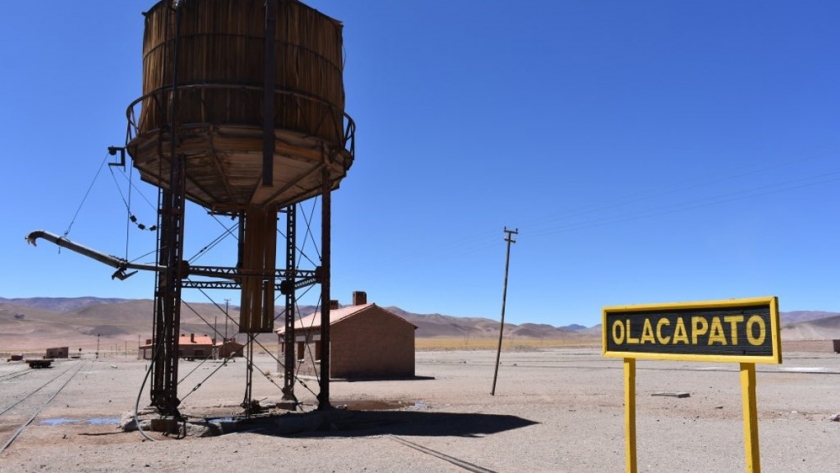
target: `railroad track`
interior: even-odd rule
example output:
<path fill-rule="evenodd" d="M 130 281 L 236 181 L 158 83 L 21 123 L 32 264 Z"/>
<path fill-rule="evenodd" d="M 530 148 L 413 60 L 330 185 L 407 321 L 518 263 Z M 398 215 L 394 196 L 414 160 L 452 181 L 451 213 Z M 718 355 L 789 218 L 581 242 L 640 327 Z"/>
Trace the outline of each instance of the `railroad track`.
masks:
<path fill-rule="evenodd" d="M 0 375 L 0 382 L 8 381 L 29 374 L 33 372 L 33 371 L 29 369 L 24 370 Z"/>
<path fill-rule="evenodd" d="M 391 435 L 390 438 L 408 447 L 418 451 L 450 463 L 463 469 L 475 473 L 497 473 L 494 471 L 452 456 L 433 450 L 418 444 L 396 436 Z"/>
<path fill-rule="evenodd" d="M 20 424 L 7 439 L 0 438 L 0 456 L 41 412 L 67 385 L 86 364 L 86 362 L 81 362 L 72 364 L 55 375 L 33 390 L 24 393 L 14 402 L 6 406 L 0 406 L 0 422 L 9 418 L 13 415 L 17 417 L 25 416 L 26 420 Z M 5 378 L 1 381 L 6 381 L 13 378 Z"/>

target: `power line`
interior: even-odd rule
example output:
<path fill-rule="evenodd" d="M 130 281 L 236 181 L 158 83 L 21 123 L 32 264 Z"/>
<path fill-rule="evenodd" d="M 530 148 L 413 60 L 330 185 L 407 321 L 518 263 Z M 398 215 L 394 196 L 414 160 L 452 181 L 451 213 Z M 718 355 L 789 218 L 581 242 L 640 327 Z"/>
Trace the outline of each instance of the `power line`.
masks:
<path fill-rule="evenodd" d="M 725 194 L 709 196 L 684 202 L 678 202 L 653 208 L 641 209 L 628 214 L 607 217 L 580 222 L 573 222 L 540 230 L 533 230 L 534 236 L 542 236 L 631 221 L 649 218 L 711 206 L 798 189 L 840 180 L 840 171 L 803 178 L 790 181 L 731 192 Z"/>
<path fill-rule="evenodd" d="M 690 210 L 820 185 L 840 180 L 840 171 L 833 171 L 756 187 L 749 188 L 677 202 L 670 201 L 665 205 L 643 208 L 617 215 L 602 215 L 611 211 L 617 211 L 632 204 L 683 193 L 687 191 L 766 172 L 804 162 L 811 161 L 817 158 L 804 158 L 751 169 L 741 169 L 729 174 L 710 174 L 700 178 L 691 178 L 653 189 L 648 189 L 615 198 L 604 202 L 586 205 L 528 223 L 522 226 L 530 229 L 529 234 L 536 237 L 576 231 L 595 227 L 611 225 Z M 444 253 L 465 253 L 492 247 L 493 239 L 490 229 L 466 235 L 441 248 Z M 588 220 L 576 221 L 573 218 L 593 214 L 603 214 Z"/>

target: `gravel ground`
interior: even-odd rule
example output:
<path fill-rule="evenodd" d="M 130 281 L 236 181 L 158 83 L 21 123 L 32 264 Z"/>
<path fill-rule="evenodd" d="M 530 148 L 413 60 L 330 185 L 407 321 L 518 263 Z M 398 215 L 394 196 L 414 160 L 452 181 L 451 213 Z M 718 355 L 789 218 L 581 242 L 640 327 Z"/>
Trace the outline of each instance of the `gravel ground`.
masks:
<path fill-rule="evenodd" d="M 80 371 L 0 457 L 0 472 L 57 472 L 186 471 L 224 468 L 253 472 L 296 471 L 453 472 L 472 466 L 473 471 L 620 472 L 625 471 L 622 361 L 602 358 L 598 349 L 549 349 L 537 351 L 503 353 L 495 395 L 491 397 L 494 351 L 417 352 L 417 380 L 331 383 L 332 405 L 350 408 L 328 416 L 330 429 L 277 434 L 299 421 L 323 416 L 294 414 L 244 431 L 215 437 L 178 439 L 150 433 L 157 441 L 147 441 L 137 432 L 124 433 L 110 422 L 133 408 L 148 364 L 124 358 L 56 362 L 56 367 L 12 378 L 9 374 L 30 369 L 21 363 L 0 363 L 0 412 L 65 369 Z M 737 364 L 641 361 L 637 363 L 637 418 L 638 464 L 640 472 L 745 471 L 740 381 Z M 838 471 L 837 447 L 840 443 L 840 423 L 829 419 L 840 410 L 840 357 L 832 353 L 786 353 L 784 365 L 758 365 L 757 383 L 761 462 L 763 472 L 801 472 Z M 186 415 L 220 417 L 237 414 L 244 395 L 245 363 L 241 360 L 224 366 L 217 362 L 183 362 L 180 366 L 182 411 Z M 258 355 L 252 396 L 266 406 L 280 399 L 281 378 L 261 374 L 276 369 L 272 358 Z M 0 446 L 32 413 L 21 405 L 0 416 Z M 298 385 L 295 391 L 302 402 L 314 407 L 315 395 Z M 689 398 L 651 396 L 663 392 L 689 392 Z M 142 394 L 141 406 L 148 404 L 148 394 Z M 52 394 L 56 383 L 41 390 Z M 304 381 L 316 392 L 316 381 Z"/>

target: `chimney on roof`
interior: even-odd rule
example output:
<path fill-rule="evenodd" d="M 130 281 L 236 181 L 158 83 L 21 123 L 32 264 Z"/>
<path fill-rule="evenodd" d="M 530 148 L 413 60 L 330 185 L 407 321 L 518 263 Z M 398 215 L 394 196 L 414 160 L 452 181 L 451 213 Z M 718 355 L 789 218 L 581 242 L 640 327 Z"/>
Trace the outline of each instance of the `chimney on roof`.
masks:
<path fill-rule="evenodd" d="M 196 334 L 192 333 L 190 335 L 190 341 L 191 343 L 195 343 L 195 335 Z"/>
<path fill-rule="evenodd" d="M 330 310 L 337 310 L 340 308 L 339 301 L 337 300 L 330 300 Z"/>
<path fill-rule="evenodd" d="M 367 304 L 367 297 L 366 292 L 362 291 L 354 291 L 352 294 L 352 305 L 356 306 L 357 305 L 362 305 Z"/>

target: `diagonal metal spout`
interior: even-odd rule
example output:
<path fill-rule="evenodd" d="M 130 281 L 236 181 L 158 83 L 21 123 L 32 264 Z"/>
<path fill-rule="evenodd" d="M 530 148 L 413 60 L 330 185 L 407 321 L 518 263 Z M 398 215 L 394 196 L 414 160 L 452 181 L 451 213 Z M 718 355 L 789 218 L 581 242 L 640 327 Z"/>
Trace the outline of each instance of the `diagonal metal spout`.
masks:
<path fill-rule="evenodd" d="M 97 251 L 80 244 L 73 242 L 68 239 L 43 230 L 38 230 L 30 233 L 26 236 L 27 243 L 37 246 L 36 243 L 39 238 L 49 241 L 57 245 L 88 257 L 117 269 L 117 271 L 111 277 L 123 280 L 136 273 L 135 271 L 126 274 L 126 270 L 138 270 L 163 271 L 164 267 L 159 265 L 149 264 L 142 264 L 132 263 L 124 259 Z"/>

